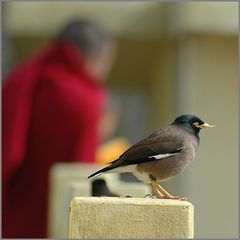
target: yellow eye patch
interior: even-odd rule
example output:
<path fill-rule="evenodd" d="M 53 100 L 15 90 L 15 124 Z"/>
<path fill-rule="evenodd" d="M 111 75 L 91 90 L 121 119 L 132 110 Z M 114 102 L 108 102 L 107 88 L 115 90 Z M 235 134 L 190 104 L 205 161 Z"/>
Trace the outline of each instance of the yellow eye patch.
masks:
<path fill-rule="evenodd" d="M 199 125 L 199 122 L 196 122 L 192 124 L 198 128 L 202 128 L 200 129 L 205 128 L 215 127 L 215 125 L 211 125 L 207 123 L 202 123 L 204 124 Z"/>
<path fill-rule="evenodd" d="M 199 122 L 196 122 L 192 124 L 198 128 L 201 128 L 201 125 L 200 127 Z"/>

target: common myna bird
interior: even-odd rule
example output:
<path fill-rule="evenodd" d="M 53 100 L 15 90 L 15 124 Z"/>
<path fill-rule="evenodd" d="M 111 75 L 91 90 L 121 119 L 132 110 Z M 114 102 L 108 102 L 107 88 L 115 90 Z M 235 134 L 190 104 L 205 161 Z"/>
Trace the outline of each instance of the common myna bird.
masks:
<path fill-rule="evenodd" d="M 120 156 L 117 160 L 113 161 L 106 167 L 92 174 L 88 178 L 104 173 L 116 172 L 121 173 L 126 172 L 130 172 L 136 176 L 141 181 L 145 183 L 151 184 L 156 197 L 158 198 L 177 199 L 184 199 L 179 196 L 173 196 L 157 183 L 157 181 L 161 181 L 169 179 L 182 172 L 191 162 L 194 159 L 196 151 L 199 145 L 199 133 L 202 128 L 215 127 L 192 115 L 183 115 L 176 118 L 173 123 L 166 127 L 159 129 L 146 138 L 131 147 Z"/>

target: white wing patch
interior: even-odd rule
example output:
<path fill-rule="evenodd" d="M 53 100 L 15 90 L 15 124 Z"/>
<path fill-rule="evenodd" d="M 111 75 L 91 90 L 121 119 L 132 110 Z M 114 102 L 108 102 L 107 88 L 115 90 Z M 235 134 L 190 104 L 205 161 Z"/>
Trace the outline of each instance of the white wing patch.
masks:
<path fill-rule="evenodd" d="M 147 157 L 150 158 L 155 158 L 157 160 L 169 157 L 176 155 L 184 149 L 182 148 L 177 149 L 178 152 L 174 153 L 159 154 Z"/>

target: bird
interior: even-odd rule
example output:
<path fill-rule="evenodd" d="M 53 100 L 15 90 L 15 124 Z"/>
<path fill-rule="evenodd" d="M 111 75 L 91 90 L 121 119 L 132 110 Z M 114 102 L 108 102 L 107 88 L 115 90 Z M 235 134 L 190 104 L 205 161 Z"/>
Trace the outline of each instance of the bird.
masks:
<path fill-rule="evenodd" d="M 175 119 L 170 125 L 158 129 L 147 137 L 132 146 L 120 155 L 119 158 L 109 163 L 109 165 L 90 175 L 89 178 L 105 173 L 119 173 L 130 172 L 141 181 L 151 185 L 155 198 L 186 200 L 186 198 L 179 196 L 175 196 L 171 194 L 160 185 L 159 182 L 169 180 L 187 168 L 194 158 L 200 142 L 199 133 L 201 129 L 215 127 L 215 125 L 208 124 L 195 115 L 185 114 L 175 118 Z"/>

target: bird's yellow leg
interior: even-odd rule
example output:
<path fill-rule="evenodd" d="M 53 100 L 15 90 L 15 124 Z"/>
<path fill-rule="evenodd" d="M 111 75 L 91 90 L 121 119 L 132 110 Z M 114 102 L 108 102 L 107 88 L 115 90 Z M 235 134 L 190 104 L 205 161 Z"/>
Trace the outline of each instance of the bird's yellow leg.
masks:
<path fill-rule="evenodd" d="M 174 196 L 167 192 L 161 185 L 157 184 L 158 183 L 154 180 L 151 180 L 151 184 L 153 187 L 155 189 L 162 194 L 163 197 L 164 195 L 164 198 L 169 199 L 173 199 L 186 200 L 186 198 L 179 196 Z"/>
<path fill-rule="evenodd" d="M 164 189 L 161 185 L 157 184 L 158 183 L 154 181 L 154 183 L 156 187 L 158 190 L 159 191 L 166 197 L 169 198 L 174 198 L 174 196 L 172 195 Z"/>
<path fill-rule="evenodd" d="M 154 194 L 157 198 L 164 198 L 164 195 L 158 190 L 153 182 L 153 180 L 151 180 L 151 184 Z"/>

